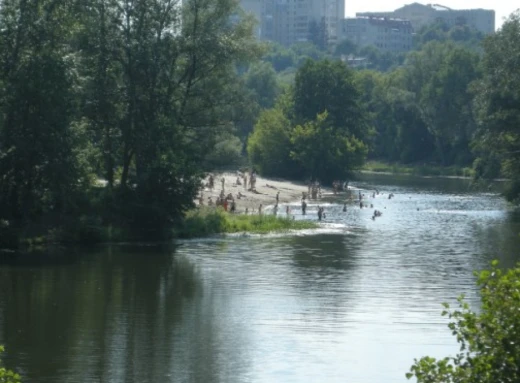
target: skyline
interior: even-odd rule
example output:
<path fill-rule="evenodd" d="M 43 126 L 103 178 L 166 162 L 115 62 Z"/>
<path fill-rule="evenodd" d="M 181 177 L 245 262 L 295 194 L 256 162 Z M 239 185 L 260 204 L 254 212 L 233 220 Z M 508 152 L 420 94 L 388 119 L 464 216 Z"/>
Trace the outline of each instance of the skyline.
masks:
<path fill-rule="evenodd" d="M 345 17 L 354 17 L 357 12 L 381 12 L 392 11 L 405 5 L 417 2 L 423 4 L 441 4 L 453 9 L 472 9 L 481 8 L 495 11 L 495 29 L 500 28 L 507 17 L 516 10 L 519 9 L 519 5 L 514 5 L 508 0 L 475 0 L 471 2 L 464 0 L 425 1 L 384 0 L 373 0 L 369 2 L 357 0 L 345 0 Z"/>

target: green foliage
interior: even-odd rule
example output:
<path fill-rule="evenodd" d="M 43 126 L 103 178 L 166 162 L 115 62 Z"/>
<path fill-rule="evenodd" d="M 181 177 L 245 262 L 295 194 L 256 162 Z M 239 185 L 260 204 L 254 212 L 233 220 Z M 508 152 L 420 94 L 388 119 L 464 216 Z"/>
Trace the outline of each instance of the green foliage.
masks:
<path fill-rule="evenodd" d="M 350 40 L 348 39 L 343 39 L 335 46 L 334 51 L 335 56 L 348 55 L 353 55 L 357 54 L 358 50 L 358 48 L 356 44 Z"/>
<path fill-rule="evenodd" d="M 230 17 L 236 13 L 239 5 L 233 0 L 201 0 L 178 4 L 169 0 L 140 0 L 125 2 L 110 0 L 91 0 L 88 4 L 50 0 L 28 1 L 3 1 L 0 11 L 0 65 L 0 219 L 6 220 L 10 226 L 21 228 L 50 215 L 57 221 L 84 216 L 109 224 L 138 227 L 159 232 L 176 220 L 192 205 L 199 186 L 205 157 L 217 142 L 215 153 L 219 160 L 236 160 L 237 153 L 218 138 L 232 123 L 241 96 L 237 68 L 257 59 L 264 51 L 253 35 L 253 20 L 246 15 L 230 24 Z M 271 105 L 277 91 L 274 72 L 265 64 L 249 76 L 248 81 L 259 105 Z M 97 211 L 97 201 L 85 202 L 98 179 L 106 181 L 107 189 L 102 208 Z M 72 238 L 99 235 L 82 231 L 85 225 L 79 224 L 80 230 Z"/>
<path fill-rule="evenodd" d="M 386 163 L 378 161 L 369 161 L 361 168 L 365 171 L 380 173 L 407 174 L 421 176 L 445 176 L 466 177 L 470 178 L 474 176 L 473 169 L 468 167 L 462 168 L 454 166 L 447 167 L 421 164 L 413 164 L 405 165 L 398 163 Z"/>
<path fill-rule="evenodd" d="M 2 366 L 1 359 L 0 361 L 0 383 L 21 383 L 21 379 L 20 375 L 16 373 L 11 370 L 9 370 Z M 4 351 L 4 347 L 0 345 L 0 354 Z"/>
<path fill-rule="evenodd" d="M 416 377 L 419 383 L 475 383 L 516 382 L 520 381 L 520 321 L 518 314 L 520 307 L 520 263 L 516 268 L 505 270 L 498 269 L 498 263 L 494 260 L 491 270 L 482 271 L 478 276 L 477 284 L 480 289 L 482 301 L 480 313 L 471 310 L 468 303 L 461 296 L 458 300 L 458 309 L 451 309 L 448 304 L 444 304 L 445 310 L 443 314 L 452 320 L 448 326 L 460 345 L 460 351 L 455 357 L 448 357 L 438 360 L 427 356 L 416 361 L 407 377 Z"/>
<path fill-rule="evenodd" d="M 230 214 L 219 208 L 206 208 L 200 208 L 188 211 L 182 225 L 176 233 L 179 238 L 189 238 L 202 237 L 214 234 L 225 233 L 237 233 L 244 232 L 262 234 L 266 234 L 272 232 L 281 232 L 293 230 L 313 229 L 318 227 L 316 223 L 302 220 L 294 220 L 290 218 L 268 215 L 254 214 L 250 215 Z"/>
<path fill-rule="evenodd" d="M 275 101 L 280 91 L 279 87 L 277 83 L 276 73 L 273 68 L 273 66 L 265 62 L 261 62 L 251 66 L 245 76 L 245 86 L 254 93 L 254 97 L 259 106 L 264 109 L 273 107 Z"/>
<path fill-rule="evenodd" d="M 351 171 L 361 166 L 367 153 L 366 141 L 371 133 L 366 111 L 360 102 L 360 92 L 354 80 L 354 73 L 341 62 L 325 60 L 316 62 L 309 60 L 299 69 L 296 75 L 294 88 L 281 97 L 275 108 L 262 113 L 253 133 L 248 142 L 248 152 L 251 161 L 263 174 L 270 175 L 298 177 L 304 176 L 318 178 L 323 182 L 329 182 L 347 177 Z"/>
<path fill-rule="evenodd" d="M 352 169 L 358 168 L 362 165 L 367 152 L 367 146 L 353 135 L 349 136 L 334 127 L 328 119 L 328 113 L 324 112 L 317 115 L 316 120 L 307 122 L 302 125 L 297 125 L 294 129 L 291 135 L 291 142 L 292 146 L 291 157 L 299 162 L 300 166 L 304 169 L 305 173 L 313 179 L 319 179 L 328 182 L 337 179 L 345 179 L 349 176 Z"/>
<path fill-rule="evenodd" d="M 483 33 L 465 24 L 449 26 L 440 20 L 439 22 L 423 26 L 414 36 L 414 41 L 415 49 L 419 50 L 423 48 L 423 46 L 433 41 L 442 42 L 453 42 L 463 46 L 472 50 L 479 50 L 479 46 L 484 38 Z"/>
<path fill-rule="evenodd" d="M 483 178 L 499 176 L 495 170 L 499 167 L 502 175 L 511 180 L 506 197 L 512 201 L 520 201 L 520 130 L 520 110 L 517 103 L 520 98 L 520 80 L 518 63 L 520 59 L 520 13 L 516 12 L 508 19 L 497 33 L 486 38 L 483 44 L 485 53 L 482 64 L 483 75 L 474 88 L 477 119 L 479 125 L 477 137 L 475 141 L 475 150 L 480 159 L 475 165 L 477 177 Z"/>
<path fill-rule="evenodd" d="M 289 50 L 278 44 L 274 43 L 269 43 L 269 52 L 265 55 L 263 59 L 267 62 L 271 63 L 276 72 L 279 72 L 291 67 L 295 66 L 296 62 L 296 57 L 295 53 L 291 50 Z"/>
<path fill-rule="evenodd" d="M 242 161 L 242 148 L 243 144 L 239 138 L 229 133 L 220 135 L 217 139 L 214 147 L 207 155 L 205 159 L 207 164 L 206 167 L 211 170 L 218 168 L 230 167 L 240 165 Z"/>
<path fill-rule="evenodd" d="M 265 175 L 290 176 L 298 176 L 298 170 L 295 174 L 296 165 L 290 155 L 291 141 L 291 123 L 279 106 L 277 108 L 264 111 L 261 114 L 253 132 L 248 141 L 247 150 L 250 160 L 258 169 L 258 171 Z"/>

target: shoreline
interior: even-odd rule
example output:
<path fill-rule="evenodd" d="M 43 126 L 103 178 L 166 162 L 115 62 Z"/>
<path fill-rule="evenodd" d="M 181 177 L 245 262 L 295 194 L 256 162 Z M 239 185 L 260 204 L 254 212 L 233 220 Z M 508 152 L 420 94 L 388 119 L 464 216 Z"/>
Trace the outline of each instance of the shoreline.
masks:
<path fill-rule="evenodd" d="M 237 173 L 227 172 L 214 172 L 214 187 L 211 191 L 207 186 L 209 174 L 204 180 L 205 187 L 202 190 L 203 202 L 203 206 L 208 206 L 208 200 L 210 196 L 214 203 L 219 196 L 222 189 L 221 179 L 225 178 L 224 187 L 225 195 L 232 194 L 235 200 L 237 213 L 245 213 L 247 207 L 249 213 L 257 213 L 261 203 L 263 209 L 276 205 L 276 195 L 280 191 L 278 205 L 284 205 L 297 203 L 301 200 L 303 193 L 307 193 L 308 187 L 302 183 L 286 180 L 262 177 L 257 175 L 256 182 L 256 192 L 244 189 L 243 180 L 240 176 L 241 185 L 237 185 Z M 329 193 L 328 189 L 322 188 L 323 191 Z M 198 199 L 195 205 L 200 206 Z M 239 198 L 239 191 L 241 196 Z"/>

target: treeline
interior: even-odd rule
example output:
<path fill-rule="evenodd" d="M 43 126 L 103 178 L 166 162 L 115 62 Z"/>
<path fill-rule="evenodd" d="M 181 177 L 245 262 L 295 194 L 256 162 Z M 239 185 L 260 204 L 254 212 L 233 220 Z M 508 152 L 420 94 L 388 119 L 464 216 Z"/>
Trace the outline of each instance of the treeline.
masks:
<path fill-rule="evenodd" d="M 512 15 L 498 32 L 484 39 L 480 34 L 465 27 L 448 28 L 440 24 L 425 28 L 416 37 L 417 48 L 405 56 L 402 63 L 385 72 L 365 69 L 355 70 L 333 58 L 298 64 L 293 84 L 286 87 L 274 108 L 261 112 L 248 144 L 248 152 L 253 163 L 268 174 L 284 176 L 290 175 L 318 177 L 324 181 L 343 178 L 363 163 L 364 153 L 371 159 L 408 164 L 433 164 L 443 166 L 473 167 L 477 178 L 507 177 L 512 181 L 506 195 L 511 201 L 520 197 L 520 103 L 520 68 L 516 64 L 520 58 L 520 17 L 518 13 Z M 338 46 L 342 49 L 358 49 L 347 42 Z M 263 59 L 268 62 L 273 62 L 272 52 Z M 347 159 L 345 153 L 357 153 Z"/>
<path fill-rule="evenodd" d="M 447 29 L 441 24 L 418 33 L 417 49 L 406 55 L 381 54 L 370 47 L 361 49 L 346 41 L 328 53 L 318 41 L 285 48 L 270 44 L 266 47 L 253 39 L 253 21 L 241 13 L 235 0 L 99 0 L 77 1 L 53 0 L 3 0 L 0 7 L 0 237 L 3 243 L 22 237 L 50 233 L 57 239 L 100 238 L 99 227 L 135 230 L 147 238 L 162 238 L 193 204 L 205 172 L 223 166 L 254 165 L 265 174 L 292 177 L 315 177 L 325 182 L 349 177 L 368 157 L 388 161 L 467 166 L 473 164 L 478 177 L 504 176 L 511 179 L 510 200 L 520 195 L 520 135 L 519 16 L 513 14 L 498 33 L 476 44 L 481 37 L 461 27 Z M 369 55 L 372 69 L 352 70 L 338 59 L 348 53 Z"/>
<path fill-rule="evenodd" d="M 69 229 L 82 222 L 87 229 L 112 223 L 139 229 L 146 228 L 148 238 L 160 236 L 162 230 L 172 224 L 192 205 L 204 171 L 217 139 L 231 129 L 233 110 L 241 98 L 238 67 L 246 65 L 261 54 L 260 46 L 253 37 L 251 20 L 239 13 L 235 0 L 131 0 L 127 1 L 107 0 L 3 0 L 0 6 L 0 232 L 5 241 L 6 232 L 25 230 L 39 232 L 38 226 Z"/>

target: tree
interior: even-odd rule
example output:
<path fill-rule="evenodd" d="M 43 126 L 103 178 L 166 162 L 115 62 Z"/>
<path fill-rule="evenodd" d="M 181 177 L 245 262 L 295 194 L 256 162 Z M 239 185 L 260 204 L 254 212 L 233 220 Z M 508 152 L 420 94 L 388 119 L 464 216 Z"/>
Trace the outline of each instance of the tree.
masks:
<path fill-rule="evenodd" d="M 9 370 L 2 366 L 1 359 L 0 361 L 0 383 L 21 383 L 21 379 L 20 375 L 16 373 L 11 370 Z M 0 353 L 4 352 L 4 347 L 0 345 Z"/>
<path fill-rule="evenodd" d="M 272 108 L 280 91 L 277 81 L 276 74 L 271 64 L 265 62 L 261 62 L 257 64 L 253 64 L 245 75 L 245 86 L 254 93 L 254 98 L 261 108 L 265 109 Z"/>
<path fill-rule="evenodd" d="M 264 174 L 295 177 L 306 176 L 317 177 L 324 182 L 329 182 L 346 177 L 363 163 L 367 150 L 366 141 L 371 134 L 367 112 L 361 104 L 360 93 L 354 81 L 353 72 L 342 63 L 325 60 L 317 62 L 307 60 L 297 73 L 294 87 L 280 97 L 275 109 L 263 112 L 248 142 L 248 152 L 251 160 Z"/>
<path fill-rule="evenodd" d="M 466 49 L 451 43 L 432 42 L 425 45 L 421 51 L 411 53 L 407 59 L 407 89 L 415 93 L 422 117 L 431 134 L 435 139 L 435 144 L 437 155 L 437 161 L 443 165 L 451 165 L 455 163 L 459 165 L 466 165 L 473 160 L 469 148 L 469 143 L 473 136 L 475 129 L 475 123 L 472 111 L 472 96 L 469 90 L 470 84 L 478 78 L 478 56 Z"/>
<path fill-rule="evenodd" d="M 520 97 L 520 70 L 518 64 L 520 57 L 520 13 L 512 14 L 497 33 L 486 38 L 483 44 L 485 53 L 482 61 L 483 77 L 475 86 L 475 101 L 478 126 L 478 134 L 475 143 L 479 159 L 478 164 L 489 163 L 487 164 L 499 163 L 501 170 L 501 174 L 510 180 L 506 195 L 509 200 L 516 201 L 520 200 L 520 109 L 518 101 Z M 484 177 L 484 170 L 490 166 L 475 166 L 478 171 L 477 177 Z"/>
<path fill-rule="evenodd" d="M 453 321 L 448 325 L 460 345 L 460 352 L 454 357 L 448 357 L 438 360 L 427 356 L 416 361 L 407 377 L 416 377 L 419 383 L 512 383 L 520 381 L 520 319 L 518 313 L 520 309 L 520 263 L 515 268 L 507 270 L 498 269 L 498 261 L 493 261 L 491 270 L 482 271 L 478 276 L 477 284 L 480 288 L 482 303 L 480 313 L 472 311 L 463 297 L 459 297 L 459 309 L 451 309 L 448 304 L 444 304 L 446 310 L 442 313 Z"/>
<path fill-rule="evenodd" d="M 364 162 L 367 152 L 367 146 L 360 140 L 353 136 L 348 136 L 334 127 L 328 117 L 327 111 L 317 115 L 315 120 L 306 122 L 301 125 L 297 125 L 291 133 L 291 141 L 292 147 L 291 154 L 291 158 L 297 160 L 305 173 L 313 179 L 318 179 L 324 182 L 331 182 L 335 180 L 343 180 L 350 176 L 352 170 L 360 167 Z"/>
<path fill-rule="evenodd" d="M 341 62 L 328 60 L 316 61 L 307 60 L 299 70 L 295 78 L 294 95 L 294 122 L 300 124 L 315 120 L 317 115 L 327 111 L 327 120 L 333 128 L 346 136 L 352 136 L 362 141 L 366 141 L 370 133 L 366 111 L 360 102 L 360 92 L 354 81 L 354 72 Z"/>
<path fill-rule="evenodd" d="M 334 53 L 336 56 L 347 55 L 354 55 L 358 52 L 358 48 L 356 44 L 350 40 L 348 39 L 342 39 L 335 47 Z"/>
<path fill-rule="evenodd" d="M 69 48 L 69 38 L 77 26 L 71 14 L 72 4 L 48 0 L 30 1 L 11 1 L 3 1 L 0 11 L 0 22 L 2 29 L 0 36 L 0 120 L 0 216 L 19 226 L 25 224 L 43 213 L 61 213 L 70 209 L 73 204 L 71 200 L 76 191 L 80 190 L 84 180 L 76 156 L 78 149 L 76 132 L 80 125 L 74 125 L 76 92 L 74 75 L 77 63 Z"/>
<path fill-rule="evenodd" d="M 279 104 L 276 108 L 263 111 L 260 115 L 259 119 L 255 126 L 254 130 L 248 141 L 247 150 L 250 160 L 258 169 L 262 174 L 269 175 L 292 177 L 298 177 L 301 173 L 299 167 L 290 156 L 291 144 L 291 123 L 284 113 Z"/>
<path fill-rule="evenodd" d="M 324 51 L 327 49 L 328 43 L 328 35 L 325 18 L 323 16 L 320 21 L 312 20 L 309 24 L 309 32 L 308 41 L 312 42 L 319 50 Z"/>

